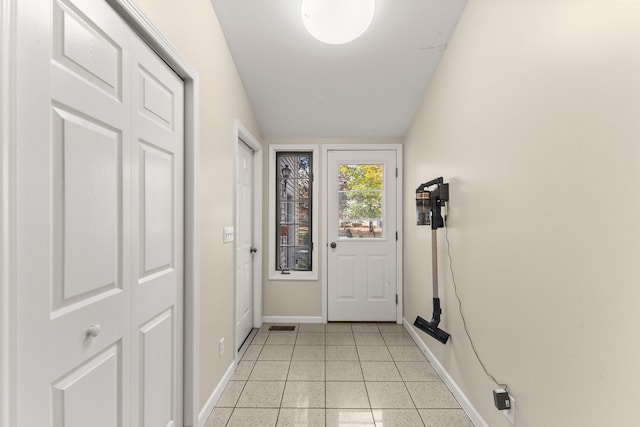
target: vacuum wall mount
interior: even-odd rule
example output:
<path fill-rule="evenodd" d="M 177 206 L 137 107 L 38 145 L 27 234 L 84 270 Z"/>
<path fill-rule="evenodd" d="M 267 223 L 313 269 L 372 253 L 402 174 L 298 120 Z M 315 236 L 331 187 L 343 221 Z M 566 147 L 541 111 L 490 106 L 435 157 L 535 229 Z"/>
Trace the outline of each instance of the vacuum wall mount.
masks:
<path fill-rule="evenodd" d="M 418 316 L 413 324 L 418 328 L 445 345 L 451 335 L 438 327 L 440 322 L 442 313 L 438 291 L 437 243 L 437 229 L 444 227 L 444 221 L 442 216 L 441 209 L 449 199 L 449 194 L 448 183 L 444 183 L 443 177 L 440 177 L 420 185 L 416 190 L 416 205 L 417 225 L 431 225 L 432 255 L 433 308 L 432 320 L 428 321 Z M 427 188 L 435 186 L 437 187 L 431 191 Z"/>

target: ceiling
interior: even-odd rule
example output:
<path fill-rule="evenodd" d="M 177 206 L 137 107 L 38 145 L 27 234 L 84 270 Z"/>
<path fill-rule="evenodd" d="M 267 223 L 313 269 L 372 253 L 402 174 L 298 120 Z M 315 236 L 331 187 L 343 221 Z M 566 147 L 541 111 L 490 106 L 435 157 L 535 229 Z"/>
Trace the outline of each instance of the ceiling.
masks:
<path fill-rule="evenodd" d="M 404 136 L 424 95 L 427 86 L 468 0 L 376 0 L 376 12 L 370 27 L 361 37 L 346 45 L 328 45 L 318 41 L 308 34 L 303 25 L 300 12 L 301 0 L 211 0 L 259 125 L 262 136 L 270 138 L 367 138 L 399 138 Z"/>

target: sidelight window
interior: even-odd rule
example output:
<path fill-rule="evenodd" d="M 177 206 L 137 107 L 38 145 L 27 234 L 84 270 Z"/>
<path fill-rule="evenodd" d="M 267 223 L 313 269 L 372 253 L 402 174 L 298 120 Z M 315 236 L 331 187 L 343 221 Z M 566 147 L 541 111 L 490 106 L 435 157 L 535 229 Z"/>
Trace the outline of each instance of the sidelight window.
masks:
<path fill-rule="evenodd" d="M 308 152 L 278 152 L 276 156 L 277 193 L 276 216 L 276 271 L 311 271 L 313 266 L 311 256 L 313 249 L 313 243 L 311 238 L 312 226 L 312 154 Z"/>
<path fill-rule="evenodd" d="M 277 146 L 272 148 L 271 156 L 270 181 L 271 185 L 270 192 L 272 223 L 270 234 L 272 252 L 270 256 L 270 279 L 317 279 L 317 257 L 314 252 L 317 233 L 317 216 L 314 201 L 316 197 L 314 178 L 315 165 L 314 160 L 315 146 Z"/>

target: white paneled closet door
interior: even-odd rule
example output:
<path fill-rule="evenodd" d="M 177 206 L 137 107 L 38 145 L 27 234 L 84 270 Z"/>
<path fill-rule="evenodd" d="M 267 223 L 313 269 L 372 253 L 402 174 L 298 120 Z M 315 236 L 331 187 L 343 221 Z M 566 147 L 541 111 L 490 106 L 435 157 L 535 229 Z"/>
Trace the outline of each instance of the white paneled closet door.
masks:
<path fill-rule="evenodd" d="M 133 225 L 132 336 L 133 356 L 132 360 L 133 388 L 137 404 L 132 406 L 134 425 L 142 427 L 174 427 L 182 424 L 182 399 L 183 251 L 183 140 L 184 130 L 183 83 L 149 47 L 137 39 L 132 45 L 132 71 L 133 127 L 132 150 Z"/>
<path fill-rule="evenodd" d="M 17 426 L 73 427 L 182 426 L 183 150 L 183 83 L 102 0 L 29 0 L 18 5 L 18 69 L 17 230 L 18 331 L 17 342 Z"/>

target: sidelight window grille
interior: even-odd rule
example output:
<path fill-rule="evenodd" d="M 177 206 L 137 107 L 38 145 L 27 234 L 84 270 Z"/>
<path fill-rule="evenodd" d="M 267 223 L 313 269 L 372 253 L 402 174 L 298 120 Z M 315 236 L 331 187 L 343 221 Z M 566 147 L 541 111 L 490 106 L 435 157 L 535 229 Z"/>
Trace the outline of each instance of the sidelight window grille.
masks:
<path fill-rule="evenodd" d="M 312 152 L 276 152 L 276 159 L 276 223 L 275 232 L 276 249 L 275 270 L 284 273 L 291 271 L 312 271 L 312 253 L 313 249 L 312 232 L 312 205 L 313 159 Z"/>

